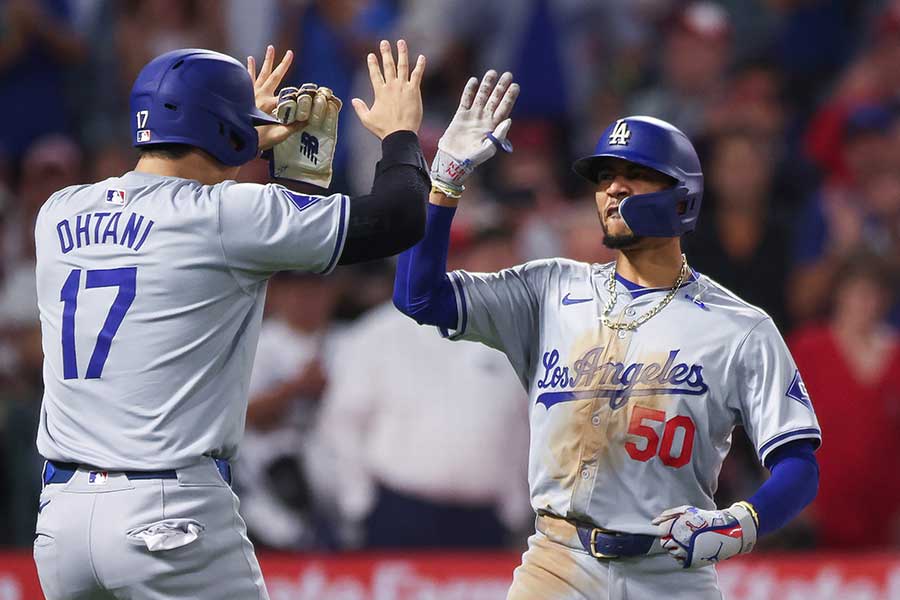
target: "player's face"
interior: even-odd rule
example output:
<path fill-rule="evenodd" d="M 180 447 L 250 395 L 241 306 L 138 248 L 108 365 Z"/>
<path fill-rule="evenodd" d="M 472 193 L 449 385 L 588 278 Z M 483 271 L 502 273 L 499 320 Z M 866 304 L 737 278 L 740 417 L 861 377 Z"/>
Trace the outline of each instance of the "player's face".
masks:
<path fill-rule="evenodd" d="M 647 167 L 617 158 L 608 158 L 598 170 L 597 187 L 595 198 L 599 217 L 604 234 L 603 245 L 614 249 L 629 248 L 639 243 L 641 239 L 633 233 L 619 214 L 618 207 L 622 200 L 630 196 L 651 193 L 663 190 L 671 185 L 671 179 L 665 175 Z"/>

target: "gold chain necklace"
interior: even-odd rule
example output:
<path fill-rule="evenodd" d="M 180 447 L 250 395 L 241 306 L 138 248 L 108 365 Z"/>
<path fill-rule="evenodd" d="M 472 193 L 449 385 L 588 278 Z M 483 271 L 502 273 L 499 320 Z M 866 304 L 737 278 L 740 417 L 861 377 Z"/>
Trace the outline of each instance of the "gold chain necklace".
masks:
<path fill-rule="evenodd" d="M 677 278 L 672 288 L 659 303 L 635 320 L 627 322 L 613 322 L 609 317 L 617 301 L 615 278 L 616 271 L 615 266 L 610 270 L 607 280 L 607 288 L 609 292 L 609 299 L 603 310 L 601 318 L 603 325 L 611 329 L 620 331 L 627 330 L 634 330 L 661 311 L 674 297 L 686 278 L 687 270 L 686 256 L 682 253 L 682 264 Z"/>

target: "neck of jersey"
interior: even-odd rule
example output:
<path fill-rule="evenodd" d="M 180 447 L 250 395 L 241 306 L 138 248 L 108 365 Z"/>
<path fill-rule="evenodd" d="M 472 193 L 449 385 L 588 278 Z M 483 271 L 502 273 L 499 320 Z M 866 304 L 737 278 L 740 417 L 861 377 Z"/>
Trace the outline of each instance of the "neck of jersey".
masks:
<path fill-rule="evenodd" d="M 625 287 L 631 294 L 633 298 L 636 298 L 649 293 L 668 290 L 671 288 L 657 287 L 645 287 L 631 281 L 622 276 L 618 273 L 615 274 L 615 279 Z M 698 275 L 692 268 L 691 270 L 681 287 L 683 287 L 696 280 Z"/>

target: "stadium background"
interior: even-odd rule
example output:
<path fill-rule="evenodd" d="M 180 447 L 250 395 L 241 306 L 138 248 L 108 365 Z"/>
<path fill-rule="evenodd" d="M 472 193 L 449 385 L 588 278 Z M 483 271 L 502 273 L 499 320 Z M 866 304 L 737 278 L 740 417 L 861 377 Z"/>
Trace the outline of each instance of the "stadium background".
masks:
<path fill-rule="evenodd" d="M 764 540 L 755 554 L 721 566 L 720 579 L 730 598 L 900 598 L 900 344 L 893 329 L 900 324 L 897 277 L 900 253 L 900 4 L 881 0 L 723 0 L 714 3 L 661 0 L 88 0 L 0 0 L 0 515 L 0 600 L 39 598 L 30 557 L 41 461 L 33 444 L 41 397 L 41 348 L 34 294 L 32 221 L 43 200 L 59 187 L 117 176 L 135 164 L 129 137 L 128 90 L 140 66 L 164 50 L 195 46 L 260 58 L 268 41 L 298 54 L 287 83 L 311 81 L 332 87 L 340 98 L 369 97 L 363 58 L 382 39 L 406 38 L 412 51 L 428 56 L 421 141 L 429 159 L 467 77 L 491 67 L 512 70 L 522 87 L 511 136 L 516 152 L 494 159 L 469 186 L 453 232 L 453 261 L 495 268 L 550 255 L 605 262 L 591 192 L 568 169 L 573 158 L 590 152 L 602 127 L 624 114 L 649 114 L 672 121 L 696 141 L 708 185 L 698 231 L 684 239 L 690 264 L 769 312 L 782 329 L 803 372 L 824 431 L 820 496 L 792 525 Z M 272 281 L 267 311 L 268 355 L 262 349 L 248 421 L 248 474 L 239 485 L 273 598 L 501 599 L 531 524 L 523 488 L 525 456 L 513 443 L 496 451 L 449 453 L 431 471 L 480 482 L 465 494 L 451 485 L 419 493 L 416 454 L 440 457 L 443 447 L 496 443 L 495 433 L 523 432 L 525 417 L 490 397 L 479 398 L 479 410 L 429 414 L 439 393 L 408 388 L 400 336 L 371 334 L 391 294 L 391 263 L 340 269 L 329 279 L 285 276 Z M 394 481 L 408 477 L 402 496 L 383 506 L 387 492 L 362 440 L 377 414 L 343 402 L 348 380 L 365 387 L 380 368 L 402 374 L 378 385 L 373 407 L 415 394 L 420 420 L 407 420 L 410 440 L 377 441 L 379 456 L 393 456 Z M 349 109 L 341 117 L 334 190 L 359 194 L 368 187 L 380 149 Z M 766 476 L 740 430 L 720 478 L 719 505 L 749 496 Z M 453 528 L 459 510 L 495 511 L 502 532 L 473 527 L 454 537 L 409 533 L 410 526 L 431 521 Z M 433 389 L 464 390 L 471 370 L 435 373 Z M 266 164 L 258 160 L 242 169 L 242 180 L 266 181 Z M 361 363 L 378 358 L 385 364 L 368 369 Z"/>

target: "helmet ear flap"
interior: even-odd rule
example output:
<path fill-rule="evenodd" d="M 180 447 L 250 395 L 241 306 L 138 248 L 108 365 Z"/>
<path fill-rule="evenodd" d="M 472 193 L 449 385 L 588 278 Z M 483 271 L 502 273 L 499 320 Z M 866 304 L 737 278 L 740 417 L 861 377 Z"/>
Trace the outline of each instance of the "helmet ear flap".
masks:
<path fill-rule="evenodd" d="M 676 237 L 695 229 L 698 211 L 690 209 L 691 203 L 697 201 L 685 186 L 678 186 L 657 192 L 628 196 L 619 205 L 619 211 L 622 218 L 635 235 L 643 237 Z"/>
<path fill-rule="evenodd" d="M 228 131 L 229 135 L 229 141 L 236 152 L 242 152 L 246 146 L 246 140 L 236 132 L 234 128 L 229 127 Z"/>

